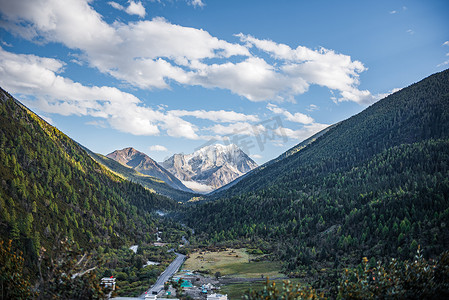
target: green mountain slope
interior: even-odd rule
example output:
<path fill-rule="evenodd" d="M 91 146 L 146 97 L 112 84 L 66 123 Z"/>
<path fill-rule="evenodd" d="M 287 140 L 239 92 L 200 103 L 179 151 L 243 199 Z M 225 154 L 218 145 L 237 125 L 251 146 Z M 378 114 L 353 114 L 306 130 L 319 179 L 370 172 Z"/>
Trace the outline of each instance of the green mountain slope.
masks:
<path fill-rule="evenodd" d="M 264 188 L 268 185 L 275 185 L 280 182 L 288 181 L 294 183 L 300 179 L 301 183 L 317 176 L 321 176 L 337 170 L 345 170 L 392 146 L 424 140 L 430 138 L 441 138 L 449 136 L 449 70 L 433 75 L 420 82 L 395 93 L 378 102 L 356 115 L 336 125 L 310 145 L 295 155 L 287 155 L 288 150 L 285 154 L 285 158 L 281 162 L 269 165 L 260 172 L 254 172 L 254 176 L 248 176 L 242 181 L 226 192 L 221 196 L 228 196 Z"/>
<path fill-rule="evenodd" d="M 68 237 L 84 249 L 91 249 L 101 245 L 116 247 L 138 241 L 147 241 L 153 239 L 158 220 L 152 212 L 159 209 L 168 210 L 175 208 L 177 204 L 173 200 L 150 192 L 141 186 L 118 177 L 96 162 L 75 142 L 58 130 L 44 121 L 17 101 L 4 91 L 0 90 L 0 236 L 2 240 L 13 239 L 15 244 L 24 251 L 27 263 L 32 266 L 35 261 L 41 245 L 50 251 L 57 240 Z"/>
<path fill-rule="evenodd" d="M 136 183 L 138 183 L 152 191 L 164 196 L 168 197 L 173 200 L 181 202 L 185 202 L 199 195 L 177 189 L 172 187 L 163 181 L 157 178 L 147 175 L 142 174 L 132 168 L 126 166 L 112 159 L 100 154 L 94 153 L 85 147 L 84 149 L 93 159 L 107 168 L 119 176 Z"/>
<path fill-rule="evenodd" d="M 185 215 L 190 225 L 198 230 L 208 233 L 210 242 L 221 242 L 229 240 L 239 240 L 273 253 L 285 263 L 286 270 L 302 275 L 314 276 L 309 267 L 331 269 L 346 264 L 359 263 L 362 256 L 409 258 L 415 251 L 419 244 L 423 246 L 425 255 L 436 255 L 449 247 L 449 238 L 446 226 L 449 221 L 449 70 L 429 77 L 382 100 L 355 116 L 336 125 L 303 149 L 248 175 L 234 186 L 219 194 L 219 200 L 193 206 Z"/>
<path fill-rule="evenodd" d="M 266 167 L 271 165 L 302 150 L 311 144 L 318 138 L 329 131 L 331 129 L 335 127 L 338 123 L 326 128 L 317 133 L 291 148 L 276 158 L 269 161 L 262 165 L 239 177 L 235 180 L 220 188 L 208 194 L 208 200 L 219 198 L 222 194 L 221 193 L 233 186 L 248 176 L 257 176 L 258 173 L 263 171 Z"/>

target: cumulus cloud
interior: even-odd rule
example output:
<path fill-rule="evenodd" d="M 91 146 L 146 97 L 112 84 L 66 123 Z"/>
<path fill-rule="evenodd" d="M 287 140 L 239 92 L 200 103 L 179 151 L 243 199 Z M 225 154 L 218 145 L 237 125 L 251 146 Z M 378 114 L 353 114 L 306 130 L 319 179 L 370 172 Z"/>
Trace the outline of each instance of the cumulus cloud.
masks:
<path fill-rule="evenodd" d="M 273 131 L 280 137 L 283 137 L 289 139 L 293 139 L 301 141 L 324 129 L 330 125 L 318 123 L 311 117 L 307 115 L 303 114 L 299 112 L 293 114 L 286 110 L 275 105 L 271 103 L 267 105 L 267 109 L 271 111 L 276 114 L 282 115 L 289 121 L 298 123 L 304 125 L 298 129 L 293 129 L 280 126 Z M 315 105 L 312 107 L 316 107 Z"/>
<path fill-rule="evenodd" d="M 97 86 L 88 87 L 56 74 L 62 70 L 64 64 L 58 60 L 30 55 L 16 54 L 8 52 L 0 48 L 0 85 L 12 93 L 34 95 L 37 100 L 29 101 L 29 105 L 36 107 L 45 112 L 66 115 L 90 116 L 105 119 L 112 128 L 136 135 L 159 135 L 162 128 L 169 136 L 199 139 L 196 126 L 176 116 L 146 107 L 137 97 L 113 87 Z"/>
<path fill-rule="evenodd" d="M 306 125 L 300 129 L 295 130 L 293 129 L 282 127 L 276 129 L 275 131 L 278 136 L 282 137 L 286 137 L 289 139 L 294 139 L 300 141 L 304 140 L 308 138 L 314 134 L 328 127 L 330 125 L 326 124 L 315 123 L 308 125 Z"/>
<path fill-rule="evenodd" d="M 36 99 L 28 101 L 28 105 L 38 108 L 44 112 L 65 115 L 92 116 L 101 120 L 90 121 L 89 125 L 100 127 L 105 127 L 107 123 L 111 128 L 136 135 L 157 135 L 164 134 L 174 137 L 180 137 L 197 140 L 210 138 L 199 134 L 200 128 L 182 118 L 189 116 L 218 123 L 232 123 L 225 126 L 218 124 L 206 130 L 221 136 L 239 131 L 243 134 L 257 130 L 264 130 L 263 125 L 253 125 L 249 122 L 259 122 L 259 116 L 221 110 L 217 111 L 196 110 L 192 111 L 184 110 L 166 110 L 166 106 L 153 109 L 144 105 L 140 99 L 133 95 L 122 91 L 114 87 L 100 86 L 86 86 L 59 75 L 64 69 L 65 64 L 59 60 L 31 55 L 17 54 L 6 51 L 0 47 L 0 85 L 14 94 L 33 95 Z"/>
<path fill-rule="evenodd" d="M 169 150 L 164 146 L 160 145 L 159 145 L 153 145 L 149 147 L 149 150 L 152 151 L 165 152 Z"/>
<path fill-rule="evenodd" d="M 255 115 L 246 115 L 242 113 L 238 113 L 233 111 L 226 111 L 222 110 L 216 111 L 194 110 L 196 111 L 176 110 L 172 110 L 168 112 L 175 116 L 181 117 L 188 116 L 192 116 L 199 119 L 203 119 L 210 120 L 216 122 L 228 123 L 231 122 L 246 121 L 255 122 L 259 121 L 259 117 Z"/>
<path fill-rule="evenodd" d="M 368 90 L 358 90 L 360 73 L 366 70 L 362 63 L 346 55 L 322 48 L 315 50 L 300 46 L 294 49 L 287 45 L 258 39 L 249 35 L 238 34 L 241 43 L 231 43 L 213 36 L 204 30 L 173 24 L 162 18 L 125 23 L 119 21 L 109 24 L 91 7 L 89 0 L 65 1 L 54 0 L 12 1 L 1 0 L 0 8 L 4 21 L 1 26 L 8 30 L 31 40 L 62 43 L 68 48 L 81 51 L 81 57 L 88 65 L 140 89 L 167 89 L 173 83 L 225 89 L 253 101 L 282 100 L 293 100 L 295 96 L 306 92 L 311 84 L 323 86 L 341 93 L 336 101 L 354 101 L 360 103 L 369 103 L 376 100 Z M 127 9 L 115 2 L 108 2 L 114 7 L 141 16 L 145 16 L 145 10 L 141 2 L 130 1 Z M 196 6 L 205 5 L 202 1 L 195 0 L 188 2 Z M 262 58 L 268 54 L 271 57 L 269 61 Z M 258 50 L 249 52 L 251 48 Z"/>
<path fill-rule="evenodd" d="M 247 47 L 253 47 L 271 55 L 276 61 L 280 61 L 279 73 L 295 83 L 301 82 L 301 84 L 293 87 L 292 94 L 300 94 L 305 92 L 310 84 L 314 84 L 326 87 L 332 90 L 336 90 L 340 92 L 341 96 L 337 101 L 345 101 L 347 100 L 362 103 L 372 101 L 370 92 L 366 90 L 362 91 L 357 88 L 359 84 L 359 73 L 366 70 L 363 64 L 357 60 L 353 61 L 349 56 L 337 53 L 332 50 L 321 48 L 317 50 L 313 50 L 302 46 L 293 49 L 287 45 L 278 43 L 268 40 L 261 40 L 249 35 L 237 34 L 241 41 L 246 43 Z"/>
<path fill-rule="evenodd" d="M 117 2 L 111 1 L 107 3 L 112 6 L 115 9 L 124 11 L 130 15 L 137 15 L 142 18 L 146 16 L 146 11 L 144 7 L 141 2 L 135 2 L 131 0 L 131 1 L 127 2 L 130 4 L 126 8 Z"/>
<path fill-rule="evenodd" d="M 201 0 L 188 0 L 188 4 L 193 6 L 196 7 L 201 7 L 201 8 L 205 6 L 204 2 Z"/>
<path fill-rule="evenodd" d="M 271 103 L 267 105 L 267 109 L 268 109 L 276 114 L 280 114 L 285 116 L 288 121 L 304 124 L 309 124 L 314 123 L 314 119 L 311 117 L 302 113 L 298 112 L 294 114 L 290 113 L 290 112 L 275 105 Z"/>
<path fill-rule="evenodd" d="M 260 134 L 266 131 L 266 128 L 261 124 L 253 124 L 246 122 L 238 122 L 226 125 L 217 124 L 209 128 L 212 132 L 220 136 L 238 135 L 242 135 L 255 136 Z"/>
<path fill-rule="evenodd" d="M 145 8 L 144 7 L 141 2 L 139 2 L 129 1 L 129 5 L 126 9 L 126 12 L 131 15 L 137 15 L 143 18 L 146 14 Z"/>

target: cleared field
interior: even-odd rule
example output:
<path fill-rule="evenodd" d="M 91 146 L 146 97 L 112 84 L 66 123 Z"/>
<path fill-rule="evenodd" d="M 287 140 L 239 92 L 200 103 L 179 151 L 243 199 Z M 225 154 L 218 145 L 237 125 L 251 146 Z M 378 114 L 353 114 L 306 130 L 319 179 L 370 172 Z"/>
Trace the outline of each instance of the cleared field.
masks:
<path fill-rule="evenodd" d="M 251 256 L 243 249 L 228 249 L 230 250 L 215 252 L 205 251 L 192 253 L 186 261 L 184 265 L 184 269 L 193 270 L 209 271 L 212 277 L 216 272 L 220 272 L 222 276 L 248 278 L 260 278 L 262 274 L 263 276 L 272 278 L 285 276 L 280 273 L 280 265 L 275 262 L 264 261 L 258 262 L 250 262 Z"/>
<path fill-rule="evenodd" d="M 246 292 L 251 289 L 254 290 L 259 290 L 263 289 L 264 283 L 265 282 L 244 282 L 246 283 L 241 283 L 229 284 L 222 286 L 221 291 L 221 293 L 226 294 L 228 295 L 228 299 L 232 300 L 237 299 L 241 299 L 245 292 Z M 289 281 L 293 283 L 293 284 L 300 283 L 300 279 L 290 279 Z M 276 280 L 276 285 L 282 285 L 283 281 L 281 280 Z"/>
<path fill-rule="evenodd" d="M 245 292 L 246 292 L 251 289 L 254 290 L 260 290 L 264 287 L 262 282 L 254 282 L 252 283 L 244 283 L 228 284 L 221 287 L 221 289 L 220 293 L 227 294 L 228 298 L 228 299 L 232 300 L 237 299 L 241 299 Z"/>

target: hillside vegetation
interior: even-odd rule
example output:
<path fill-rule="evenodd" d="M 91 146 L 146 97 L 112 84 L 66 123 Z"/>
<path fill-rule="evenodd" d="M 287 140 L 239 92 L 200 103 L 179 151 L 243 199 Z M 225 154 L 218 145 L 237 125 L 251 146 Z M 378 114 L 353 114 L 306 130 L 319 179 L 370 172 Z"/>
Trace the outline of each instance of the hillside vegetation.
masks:
<path fill-rule="evenodd" d="M 0 237 L 3 241 L 12 240 L 13 247 L 22 251 L 25 259 L 24 272 L 35 279 L 41 256 L 44 252 L 49 255 L 55 257 L 63 254 L 57 251 L 63 241 L 67 241 L 75 249 L 93 250 L 100 246 L 116 248 L 126 245 L 152 241 L 156 239 L 155 233 L 161 221 L 156 217 L 155 210 L 173 210 L 177 205 L 175 201 L 149 191 L 140 185 L 123 179 L 115 175 L 93 160 L 80 146 L 57 129 L 44 121 L 17 101 L 4 91 L 0 90 Z M 179 225 L 162 225 L 172 227 L 174 232 Z"/>
<path fill-rule="evenodd" d="M 338 124 L 309 144 L 290 155 L 251 173 L 234 186 L 218 194 L 219 200 L 192 206 L 185 216 L 190 225 L 200 231 L 208 234 L 207 242 L 220 243 L 239 242 L 257 247 L 283 262 L 285 270 L 293 276 L 303 276 L 317 280 L 317 286 L 324 286 L 335 281 L 336 274 L 332 270 L 360 263 L 361 257 L 366 256 L 378 259 L 393 257 L 404 259 L 412 258 L 420 244 L 424 255 L 435 257 L 449 247 L 449 144 L 449 71 L 443 71 L 389 96 L 355 116 Z"/>

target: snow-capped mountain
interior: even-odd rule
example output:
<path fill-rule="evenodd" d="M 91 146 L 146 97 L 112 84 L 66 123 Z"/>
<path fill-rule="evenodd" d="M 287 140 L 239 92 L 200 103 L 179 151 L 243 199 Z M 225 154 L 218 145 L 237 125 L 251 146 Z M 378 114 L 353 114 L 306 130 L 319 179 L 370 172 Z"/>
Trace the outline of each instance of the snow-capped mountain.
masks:
<path fill-rule="evenodd" d="M 162 166 L 182 181 L 185 185 L 193 190 L 204 192 L 212 191 L 232 181 L 238 177 L 257 167 L 257 164 L 237 146 L 233 144 L 229 145 L 214 144 L 200 149 L 191 154 L 176 154 L 161 163 Z"/>
<path fill-rule="evenodd" d="M 177 189 L 191 192 L 192 191 L 180 182 L 182 181 L 179 180 L 168 171 L 163 168 L 155 161 L 145 154 L 131 147 L 120 150 L 116 150 L 106 156 L 145 175 L 153 176 L 162 180 L 171 186 Z"/>

